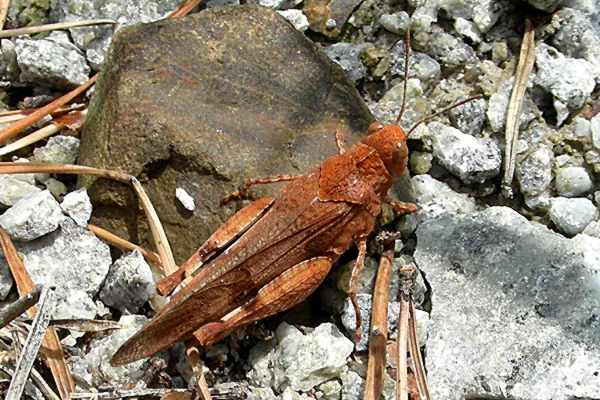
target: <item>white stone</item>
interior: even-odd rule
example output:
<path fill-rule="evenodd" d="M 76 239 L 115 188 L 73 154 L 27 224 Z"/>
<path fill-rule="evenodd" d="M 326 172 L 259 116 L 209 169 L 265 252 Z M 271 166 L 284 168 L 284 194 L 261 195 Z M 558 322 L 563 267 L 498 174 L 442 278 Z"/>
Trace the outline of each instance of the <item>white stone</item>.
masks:
<path fill-rule="evenodd" d="M 65 213 L 67 213 L 79 226 L 87 226 L 92 213 L 92 205 L 86 189 L 82 188 L 66 195 L 61 203 L 61 207 Z"/>
<path fill-rule="evenodd" d="M 177 199 L 186 210 L 194 212 L 195 208 L 195 200 L 185 189 L 177 187 L 175 193 Z"/>
<path fill-rule="evenodd" d="M 0 215 L 0 226 L 7 231 L 14 240 L 29 241 L 38 238 L 56 230 L 59 224 L 64 219 L 59 205 L 49 191 L 40 191 L 23 198 L 5 212 L 4 214 Z"/>
<path fill-rule="evenodd" d="M 77 138 L 69 136 L 58 135 L 50 138 L 45 146 L 34 149 L 33 161 L 38 162 L 51 163 L 72 164 L 77 160 L 79 152 L 79 146 L 80 142 Z"/>
<path fill-rule="evenodd" d="M 569 198 L 560 197 L 552 199 L 549 214 L 550 218 L 559 230 L 570 236 L 583 232 L 587 225 L 598 217 L 597 209 L 591 201 L 585 198 Z"/>
<path fill-rule="evenodd" d="M 12 206 L 23 198 L 36 193 L 41 192 L 41 190 L 33 184 L 18 178 L 14 175 L 6 175 L 2 174 L 0 177 L 0 204 L 8 207 Z"/>
<path fill-rule="evenodd" d="M 301 10 L 295 9 L 290 9 L 288 10 L 276 11 L 295 27 L 299 31 L 303 32 L 307 30 L 310 25 L 309 24 L 308 19 L 305 14 Z"/>
<path fill-rule="evenodd" d="M 565 197 L 577 197 L 585 194 L 592 190 L 593 186 L 593 183 L 590 176 L 585 168 L 581 167 L 565 167 L 557 170 L 555 184 L 556 189 L 559 195 Z"/>

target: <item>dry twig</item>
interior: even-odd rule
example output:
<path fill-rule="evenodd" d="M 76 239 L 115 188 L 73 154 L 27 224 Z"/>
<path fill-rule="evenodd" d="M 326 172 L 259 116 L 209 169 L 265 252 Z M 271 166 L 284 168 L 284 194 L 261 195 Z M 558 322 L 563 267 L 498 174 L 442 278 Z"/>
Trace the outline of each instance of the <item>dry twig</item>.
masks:
<path fill-rule="evenodd" d="M 22 314 L 28 309 L 33 306 L 38 302 L 42 288 L 39 284 L 34 289 L 25 295 L 20 297 L 18 300 L 12 303 L 0 311 L 0 328 L 2 328 L 18 317 Z"/>
<path fill-rule="evenodd" d="M 382 256 L 380 262 L 375 285 L 373 298 L 371 324 L 371 332 L 369 340 L 369 350 L 367 374 L 364 399 L 367 400 L 378 400 L 382 394 L 386 359 L 386 346 L 388 334 L 388 324 L 387 326 L 389 296 L 393 251 L 387 250 Z"/>
<path fill-rule="evenodd" d="M 535 59 L 535 30 L 529 19 L 526 19 L 525 26 L 525 30 L 521 47 L 514 85 L 512 91 L 510 101 L 508 106 L 505 133 L 505 167 L 502 185 L 502 191 L 505 197 L 509 198 L 513 198 L 512 187 L 511 188 L 514 174 L 517 151 L 517 144 L 519 133 L 519 124 L 521 112 L 528 81 Z"/>
<path fill-rule="evenodd" d="M 0 132 L 0 144 L 6 142 L 45 117 L 51 113 L 74 99 L 84 92 L 96 82 L 97 74 L 86 82 L 68 93 L 56 99 L 50 103 L 38 109 L 24 118 L 16 122 Z"/>
<path fill-rule="evenodd" d="M 0 0 L 0 31 L 3 29 L 8 11 L 10 3 L 10 0 Z"/>
<path fill-rule="evenodd" d="M 191 366 L 195 377 L 200 397 L 203 400 L 211 400 L 211 396 L 208 387 L 203 371 L 203 364 L 201 360 L 198 348 L 186 342 L 186 355 Z"/>
<path fill-rule="evenodd" d="M 427 382 L 425 370 L 417 338 L 416 323 L 416 309 L 411 297 L 410 302 L 409 334 L 409 351 L 415 367 L 415 377 L 421 400 L 429 400 L 431 399 Z"/>
<path fill-rule="evenodd" d="M 186 0 L 172 12 L 169 14 L 169 18 L 173 18 L 182 17 L 186 15 L 190 12 L 197 6 L 202 3 L 203 0 Z"/>
<path fill-rule="evenodd" d="M 71 399 L 109 400 L 114 400 L 133 397 L 160 397 L 170 393 L 189 393 L 188 389 L 139 389 L 123 390 L 115 388 L 115 389 L 103 392 L 84 392 L 72 393 Z"/>
<path fill-rule="evenodd" d="M 46 126 L 35 131 L 20 139 L 0 148 L 0 156 L 6 155 L 44 139 L 58 132 L 66 126 L 72 129 L 78 129 L 83 124 L 87 110 L 77 111 L 59 117 Z"/>
<path fill-rule="evenodd" d="M 117 25 L 116 21 L 109 19 L 96 19 L 94 20 L 90 20 L 72 21 L 49 24 L 25 27 L 21 28 L 0 31 L 0 38 L 6 38 L 23 35 L 32 34 L 57 30 L 62 30 L 71 28 L 110 24 L 111 25 Z"/>
<path fill-rule="evenodd" d="M 140 246 L 130 242 L 96 225 L 88 224 L 87 228 L 96 235 L 100 239 L 121 250 L 128 251 L 138 250 L 148 262 L 158 267 L 162 268 L 160 257 L 157 253 L 147 250 Z"/>
<path fill-rule="evenodd" d="M 152 233 L 156 248 L 160 257 L 163 269 L 165 275 L 169 275 L 177 271 L 178 268 L 174 260 L 171 248 L 167 237 L 158 215 L 149 198 L 145 192 L 140 182 L 135 177 L 131 177 L 130 181 L 141 202 L 142 208 L 144 209 Z"/>
<path fill-rule="evenodd" d="M 42 344 L 42 353 L 52 373 L 62 399 L 66 400 L 74 389 L 74 381 L 66 364 L 63 350 L 57 334 L 54 328 L 48 328 Z M 21 259 L 18 255 L 13 243 L 9 236 L 4 230 L 0 229 L 0 245 L 17 286 L 18 292 L 22 295 L 31 291 L 35 286 L 32 281 L 25 268 Z M 28 312 L 31 315 L 35 315 L 36 307 L 31 307 Z"/>
<path fill-rule="evenodd" d="M 53 288 L 44 287 L 40 296 L 38 310 L 31 326 L 30 331 L 17 363 L 16 368 L 5 398 L 7 400 L 19 400 L 23 393 L 31 371 L 49 324 L 50 316 L 53 309 Z"/>

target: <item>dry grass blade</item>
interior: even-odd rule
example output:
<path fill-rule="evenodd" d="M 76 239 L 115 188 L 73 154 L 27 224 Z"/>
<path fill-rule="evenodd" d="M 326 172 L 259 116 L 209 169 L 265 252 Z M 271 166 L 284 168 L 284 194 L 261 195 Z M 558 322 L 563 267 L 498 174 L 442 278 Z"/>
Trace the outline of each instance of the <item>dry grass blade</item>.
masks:
<path fill-rule="evenodd" d="M 107 320 L 74 319 L 56 319 L 50 321 L 50 326 L 58 328 L 73 330 L 81 332 L 98 332 L 110 330 L 120 329 L 122 326 L 118 322 Z"/>
<path fill-rule="evenodd" d="M 170 14 L 169 13 L 169 18 L 173 18 L 182 17 L 186 15 L 190 12 L 197 6 L 201 4 L 203 0 L 187 0 L 178 7 Z"/>
<path fill-rule="evenodd" d="M 103 178 L 116 180 L 125 183 L 130 183 L 130 175 L 114 171 L 76 165 L 66 164 L 36 163 L 26 163 L 0 162 L 0 174 L 11 174 L 34 173 L 68 174 L 81 175 L 89 175 L 98 176 Z"/>
<path fill-rule="evenodd" d="M 57 334 L 54 328 L 49 328 L 44 338 L 43 342 L 42 353 L 52 373 L 62 399 L 68 399 L 71 392 L 74 392 L 74 381 L 66 364 L 62 347 Z M 18 255 L 13 243 L 9 236 L 4 230 L 0 229 L 0 245 L 13 277 L 16 283 L 19 294 L 22 295 L 33 290 L 35 286 L 27 272 L 22 261 Z M 35 307 L 31 307 L 28 312 L 31 315 L 35 313 Z"/>
<path fill-rule="evenodd" d="M 417 338 L 416 323 L 416 309 L 414 303 L 411 298 L 410 303 L 409 333 L 409 351 L 415 367 L 415 374 L 417 385 L 421 399 L 427 400 L 431 399 L 427 382 L 425 370 Z"/>
<path fill-rule="evenodd" d="M 49 24 L 6 30 L 0 32 L 0 38 L 6 38 L 23 35 L 40 33 L 41 32 L 46 32 L 56 30 L 60 30 L 72 28 L 81 27 L 100 25 L 117 25 L 116 21 L 109 19 L 96 19 L 92 20 L 71 21 Z"/>
<path fill-rule="evenodd" d="M 154 207 L 139 181 L 135 177 L 131 177 L 131 183 L 140 200 L 142 207 L 145 211 L 155 244 L 157 250 L 160 257 L 164 272 L 166 276 L 176 272 L 178 268 L 174 260 L 171 248 L 168 241 L 166 234 Z"/>
<path fill-rule="evenodd" d="M 398 326 L 397 330 L 398 334 L 397 355 L 396 386 L 396 400 L 408 400 L 408 364 L 407 355 L 408 333 L 408 323 L 410 310 L 408 301 L 405 297 L 401 295 L 400 304 L 400 313 L 398 321 Z"/>
<path fill-rule="evenodd" d="M 525 20 L 525 30 L 521 47 L 514 85 L 512 91 L 510 101 L 508 106 L 505 133 L 505 167 L 502 185 L 502 191 L 505 197 L 512 198 L 513 194 L 511 189 L 515 168 L 520 117 L 528 80 L 535 60 L 535 30 L 529 19 Z"/>
<path fill-rule="evenodd" d="M 203 371 L 203 365 L 200 356 L 199 351 L 196 347 L 186 343 L 187 350 L 186 351 L 186 355 L 190 364 L 192 368 L 193 373 L 196 379 L 196 384 L 198 388 L 200 399 L 205 400 L 211 400 L 212 398 L 210 394 L 206 380 Z"/>
<path fill-rule="evenodd" d="M 54 288 L 46 288 L 43 289 L 39 299 L 38 310 L 32 324 L 30 331 L 17 363 L 15 371 L 5 397 L 6 400 L 20 400 L 24 390 L 32 368 L 37 356 L 48 326 L 53 306 L 53 296 Z"/>
<path fill-rule="evenodd" d="M 164 396 L 170 393 L 189 393 L 188 389 L 135 389 L 127 390 L 113 389 L 113 390 L 102 392 L 84 392 L 72 393 L 71 399 L 83 399 L 106 400 L 113 400 L 134 397 L 159 397 Z"/>
<path fill-rule="evenodd" d="M 20 297 L 18 300 L 12 303 L 0 311 L 0 329 L 7 325 L 22 314 L 28 309 L 36 304 L 39 300 L 42 289 L 40 285 L 36 285 L 34 289 L 25 295 Z"/>
<path fill-rule="evenodd" d="M 366 400 L 378 400 L 382 394 L 384 376 L 386 361 L 386 346 L 388 334 L 388 324 L 387 326 L 389 296 L 393 251 L 386 251 L 381 257 L 376 280 L 373 297 L 371 324 L 371 332 L 369 340 L 369 349 L 367 375 L 364 398 Z"/>
<path fill-rule="evenodd" d="M 138 250 L 148 262 L 158 267 L 162 267 L 160 257 L 157 253 L 147 250 L 142 247 L 128 241 L 100 227 L 90 224 L 86 227 L 100 239 L 121 250 L 128 251 Z"/>
<path fill-rule="evenodd" d="M 44 139 L 58 132 L 66 126 L 70 127 L 72 129 L 80 127 L 84 122 L 87 110 L 78 111 L 59 117 L 48 125 L 33 132 L 24 137 L 9 144 L 1 148 L 0 149 L 0 156 L 6 155 Z"/>
<path fill-rule="evenodd" d="M 10 0 L 0 0 L 0 30 L 2 30 L 4 26 L 10 3 Z"/>
<path fill-rule="evenodd" d="M 24 130 L 42 119 L 51 113 L 79 96 L 95 83 L 97 76 L 96 75 L 80 86 L 74 89 L 68 93 L 56 99 L 45 106 L 38 109 L 24 118 L 16 122 L 0 132 L 0 143 L 5 143 L 10 139 L 14 137 Z"/>

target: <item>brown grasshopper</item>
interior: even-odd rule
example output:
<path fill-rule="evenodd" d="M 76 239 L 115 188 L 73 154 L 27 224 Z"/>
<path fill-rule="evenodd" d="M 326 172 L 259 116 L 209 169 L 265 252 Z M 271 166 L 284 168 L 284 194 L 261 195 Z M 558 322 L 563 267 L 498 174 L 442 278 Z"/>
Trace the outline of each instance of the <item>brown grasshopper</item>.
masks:
<path fill-rule="evenodd" d="M 339 152 L 305 175 L 293 176 L 278 176 L 250 181 L 227 199 L 240 197 L 253 185 L 289 181 L 278 196 L 259 199 L 238 212 L 210 237 L 179 270 L 158 283 L 157 288 L 162 295 L 170 294 L 179 284 L 181 289 L 173 294 L 169 302 L 146 326 L 127 341 L 112 358 L 112 365 L 120 365 L 149 356 L 172 345 L 178 341 L 195 337 L 202 346 L 209 346 L 223 338 L 234 329 L 290 308 L 304 300 L 320 285 L 337 259 L 355 243 L 358 248 L 358 255 L 351 277 L 350 297 L 360 322 L 356 298 L 358 277 L 364 266 L 368 236 L 373 230 L 383 203 L 388 203 L 400 214 L 415 212 L 415 204 L 389 200 L 388 193 L 394 178 L 401 175 L 406 168 L 408 160 L 407 134 L 397 124 L 402 114 L 402 110 L 395 124 L 384 125 L 376 121 L 369 126 L 367 136 L 346 151 L 341 132 L 336 132 L 336 141 Z M 419 121 L 409 132 L 419 124 L 472 99 L 468 99 Z M 408 46 L 407 48 L 405 72 L 408 67 Z"/>

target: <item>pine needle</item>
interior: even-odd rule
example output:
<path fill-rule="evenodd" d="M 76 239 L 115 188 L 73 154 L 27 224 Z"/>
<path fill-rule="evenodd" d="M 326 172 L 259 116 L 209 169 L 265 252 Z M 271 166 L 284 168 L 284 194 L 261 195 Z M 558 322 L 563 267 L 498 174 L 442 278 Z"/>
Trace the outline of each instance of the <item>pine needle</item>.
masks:
<path fill-rule="evenodd" d="M 140 246 L 130 242 L 96 225 L 88 224 L 87 228 L 99 238 L 111 245 L 123 251 L 131 251 L 138 250 L 148 262 L 160 268 L 162 268 L 160 257 L 157 253 L 147 250 Z"/>
<path fill-rule="evenodd" d="M 71 28 L 110 24 L 111 25 L 117 25 L 116 21 L 109 19 L 97 19 L 91 20 L 72 21 L 49 24 L 25 27 L 21 28 L 0 31 L 0 38 L 5 38 L 51 31 L 56 30 L 62 30 Z"/>
<path fill-rule="evenodd" d="M 529 19 L 525 20 L 525 30 L 522 42 L 516 74 L 515 81 L 508 106 L 505 133 L 505 167 L 502 185 L 502 192 L 505 197 L 509 198 L 513 198 L 512 183 L 514 175 L 517 151 L 517 143 L 519 135 L 519 125 L 527 84 L 535 59 L 535 29 Z"/>

